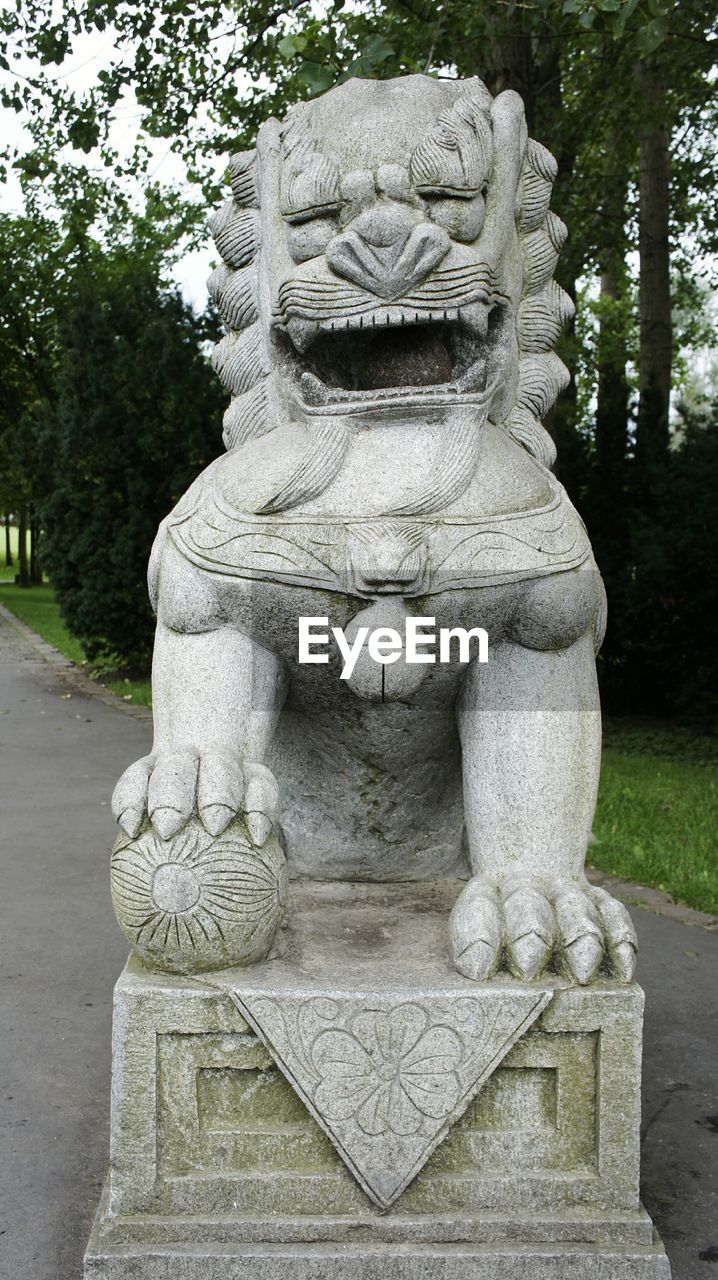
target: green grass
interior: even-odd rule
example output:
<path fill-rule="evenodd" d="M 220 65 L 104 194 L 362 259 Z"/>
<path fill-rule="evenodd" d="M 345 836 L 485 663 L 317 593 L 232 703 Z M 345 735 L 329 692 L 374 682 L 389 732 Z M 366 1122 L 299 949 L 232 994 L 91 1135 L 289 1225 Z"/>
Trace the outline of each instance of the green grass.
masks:
<path fill-rule="evenodd" d="M 60 619 L 59 606 L 55 600 L 52 588 L 49 584 L 33 587 L 21 588 L 12 583 L 0 582 L 0 601 L 19 618 L 68 658 L 79 665 L 85 661 L 85 655 L 79 642 L 69 632 Z"/>
<path fill-rule="evenodd" d="M 594 867 L 663 890 L 684 903 L 701 910 L 718 913 L 718 859 L 716 835 L 718 828 L 718 739 L 696 734 L 689 728 L 637 720 L 610 719 L 606 721 L 602 776 L 594 829 L 598 842 L 591 847 L 590 857 Z M 85 661 L 81 646 L 60 622 L 59 609 L 49 585 L 25 589 L 0 582 L 0 601 L 66 656 L 80 665 Z M 121 676 L 98 673 L 105 685 L 130 703 L 151 706 L 150 680 L 132 681 Z"/>
<path fill-rule="evenodd" d="M 700 910 L 718 913 L 718 780 L 714 765 L 693 763 L 690 759 L 669 758 L 666 754 L 667 742 L 662 741 L 662 754 L 624 752 L 616 744 L 619 735 L 613 734 L 604 750 L 599 798 L 593 828 L 598 841 L 589 851 L 590 862 L 601 870 L 665 891 L 681 902 Z M 663 729 L 661 734 L 670 739 L 672 731 Z M 678 731 L 676 749 L 680 747 L 681 735 Z"/>
<path fill-rule="evenodd" d="M 48 583 L 37 587 L 21 588 L 12 583 L 0 582 L 0 601 L 19 618 L 68 658 L 79 666 L 85 666 L 88 674 L 127 701 L 138 705 L 151 706 L 151 685 L 149 679 L 133 680 L 114 674 L 105 673 L 101 668 L 93 668 L 87 661 L 80 642 L 69 632 L 60 619 L 59 605 L 55 599 L 52 587 Z"/>
<path fill-rule="evenodd" d="M 107 675 L 102 682 L 114 693 L 130 703 L 136 705 L 151 707 L 152 703 L 151 694 L 151 679 L 139 680 L 134 680 L 124 677 Z"/>

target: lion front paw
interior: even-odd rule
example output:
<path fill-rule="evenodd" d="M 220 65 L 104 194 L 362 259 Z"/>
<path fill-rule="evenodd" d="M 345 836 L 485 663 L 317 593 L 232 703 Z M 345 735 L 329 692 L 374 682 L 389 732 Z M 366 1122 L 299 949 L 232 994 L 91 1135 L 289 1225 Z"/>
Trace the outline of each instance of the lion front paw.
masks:
<path fill-rule="evenodd" d="M 636 935 L 626 908 L 602 889 L 590 886 L 586 881 L 527 877 L 496 884 L 477 876 L 465 887 L 452 912 L 449 925 L 453 962 L 459 971 L 475 981 L 489 978 L 502 968 L 523 981 L 531 981 L 549 968 L 584 986 L 597 976 L 601 969 L 623 983 L 633 979 L 637 946 Z"/>
<path fill-rule="evenodd" d="M 238 751 L 223 747 L 216 747 L 200 753 L 190 748 L 161 752 L 144 757 L 133 764 L 124 772 L 117 784 L 112 799 L 113 814 L 126 835 L 133 839 L 140 832 L 148 818 L 160 838 L 167 840 L 179 832 L 195 813 L 209 835 L 218 837 L 238 815 L 244 818 L 252 842 L 259 847 L 264 844 L 277 818 L 278 790 L 274 775 L 262 764 L 241 761 Z"/>

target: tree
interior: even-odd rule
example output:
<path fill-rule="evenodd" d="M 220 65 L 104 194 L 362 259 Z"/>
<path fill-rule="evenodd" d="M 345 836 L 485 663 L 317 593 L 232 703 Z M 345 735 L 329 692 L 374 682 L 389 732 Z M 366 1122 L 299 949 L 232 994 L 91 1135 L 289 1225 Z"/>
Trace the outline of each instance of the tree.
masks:
<path fill-rule="evenodd" d="M 81 640 L 89 658 L 112 658 L 140 672 L 148 668 L 154 626 L 146 588 L 146 564 L 157 526 L 202 467 L 217 453 L 224 396 L 199 344 L 215 334 L 208 318 L 196 319 L 177 293 L 162 286 L 159 267 L 125 249 L 105 254 L 95 250 L 92 274 L 78 276 L 74 301 L 58 330 L 57 401 L 49 406 L 43 434 L 44 447 L 53 454 L 52 488 L 42 505 L 43 561 L 53 582 L 67 626 Z"/>
<path fill-rule="evenodd" d="M 423 0 L 336 0 L 319 7 L 307 0 L 161 0 L 152 10 L 138 0 L 94 0 L 90 7 L 63 0 L 50 9 L 39 0 L 22 0 L 0 17 L 6 55 L 5 102 L 19 111 L 31 134 L 31 146 L 7 158 L 21 178 L 32 217 L 60 216 L 71 244 L 81 246 L 88 229 L 108 246 L 143 242 L 150 260 L 159 242 L 165 261 L 181 236 L 200 235 L 208 205 L 219 201 L 219 158 L 251 143 L 261 120 L 352 75 L 382 77 L 419 71 L 448 76 L 480 75 L 494 92 L 513 87 L 524 97 L 530 129 L 559 160 L 552 205 L 571 230 L 559 264 L 560 282 L 569 293 L 585 297 L 578 326 L 563 338 L 561 353 L 577 373 L 548 424 L 559 445 L 558 471 L 586 517 L 621 625 L 636 623 L 628 604 L 636 579 L 630 539 L 640 519 L 657 517 L 654 477 L 670 464 L 668 399 L 685 366 L 686 351 L 701 327 L 695 316 L 700 297 L 697 242 L 704 256 L 718 251 L 718 218 L 714 197 L 718 165 L 713 141 L 718 103 L 712 91 L 717 12 L 697 0 L 531 0 L 523 4 L 449 0 L 437 9 Z M 106 30 L 113 50 L 89 90 L 77 92 L 58 71 L 80 37 Z M 185 161 L 191 192 L 161 189 L 146 181 L 158 138 Z M 138 144 L 124 157 L 113 144 L 113 124 L 132 94 L 141 117 Z M 622 640 L 610 626 L 606 669 L 618 663 Z M 147 203 L 140 216 L 133 206 L 139 179 L 146 184 Z M 12 71 L 16 52 L 22 53 L 22 77 Z"/>
<path fill-rule="evenodd" d="M 53 225 L 44 220 L 4 215 L 0 217 L 0 381 L 0 490 L 3 510 L 16 514 L 18 529 L 18 583 L 25 587 L 42 580 L 37 557 L 38 531 L 37 510 L 46 482 L 37 448 L 37 425 L 41 409 L 53 396 L 54 338 L 53 294 L 57 311 L 61 310 L 66 261 L 61 259 L 61 238 Z M 27 551 L 27 535 L 31 533 L 30 558 Z"/>
<path fill-rule="evenodd" d="M 668 450 L 673 341 L 672 336 L 669 231 L 670 203 L 669 130 L 665 88 L 661 71 L 653 60 L 639 62 L 638 79 L 642 89 L 645 110 L 640 129 L 639 189 L 640 319 L 640 357 L 637 456 L 642 467 L 649 466 L 654 459 L 660 461 Z"/>
<path fill-rule="evenodd" d="M 680 444 L 659 463 L 653 462 L 649 477 L 654 500 L 650 508 L 635 511 L 626 548 L 627 571 L 621 591 L 614 598 L 613 644 L 606 656 L 607 691 L 614 705 L 632 710 L 683 714 L 699 720 L 713 732 L 718 726 L 718 693 L 714 620 L 718 613 L 718 585 L 714 568 L 718 549 L 715 528 L 715 495 L 718 490 L 718 402 L 680 413 Z"/>

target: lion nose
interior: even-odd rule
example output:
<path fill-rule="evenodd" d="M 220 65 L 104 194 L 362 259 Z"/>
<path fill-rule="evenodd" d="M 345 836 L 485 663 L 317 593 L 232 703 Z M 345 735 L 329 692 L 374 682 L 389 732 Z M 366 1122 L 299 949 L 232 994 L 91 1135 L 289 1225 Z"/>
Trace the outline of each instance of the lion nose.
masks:
<path fill-rule="evenodd" d="M 334 238 L 326 249 L 327 262 L 334 272 L 382 298 L 388 299 L 402 296 L 428 276 L 449 250 L 450 244 L 447 233 L 436 225 L 425 221 L 415 208 L 390 200 L 378 203 L 360 213 L 343 233 Z"/>

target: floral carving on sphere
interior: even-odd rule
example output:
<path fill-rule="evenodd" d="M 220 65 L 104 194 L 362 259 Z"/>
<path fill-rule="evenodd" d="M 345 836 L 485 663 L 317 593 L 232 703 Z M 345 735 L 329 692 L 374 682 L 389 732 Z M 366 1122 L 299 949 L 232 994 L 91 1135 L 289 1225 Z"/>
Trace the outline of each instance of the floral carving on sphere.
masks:
<path fill-rule="evenodd" d="M 284 854 L 273 836 L 260 849 L 254 847 L 242 822 L 233 822 L 220 837 L 211 836 L 197 819 L 191 819 L 179 834 L 166 841 L 149 827 L 133 839 L 121 834 L 113 850 L 111 864 L 111 889 L 117 918 L 132 947 L 146 965 L 169 972 L 200 972 L 257 961 L 266 955 L 281 923 L 287 895 L 287 870 Z"/>

